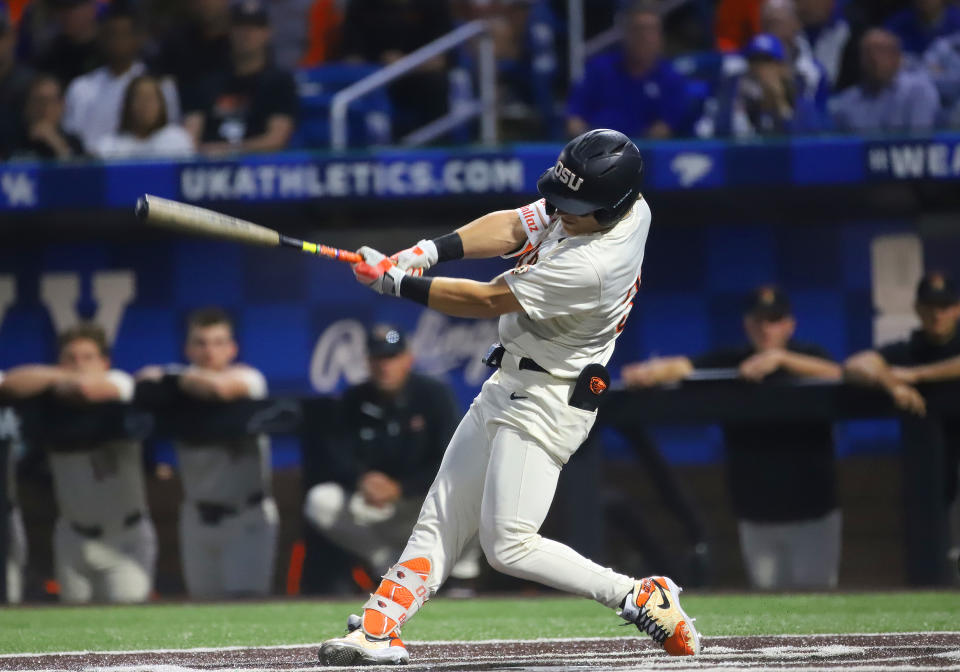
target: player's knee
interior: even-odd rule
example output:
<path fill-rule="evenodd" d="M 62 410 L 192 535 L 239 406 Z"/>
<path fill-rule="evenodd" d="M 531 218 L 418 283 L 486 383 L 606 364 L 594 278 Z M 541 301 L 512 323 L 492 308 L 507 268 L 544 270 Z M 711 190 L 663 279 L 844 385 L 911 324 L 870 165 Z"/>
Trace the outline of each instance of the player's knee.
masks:
<path fill-rule="evenodd" d="M 535 529 L 530 528 L 520 523 L 512 523 L 506 525 L 492 526 L 482 526 L 480 530 L 480 540 L 482 549 L 489 565 L 496 571 L 507 574 L 512 574 L 518 563 L 532 551 L 539 541 L 540 537 Z"/>
<path fill-rule="evenodd" d="M 331 528 L 337 517 L 343 509 L 345 500 L 345 494 L 343 488 L 337 483 L 321 483 L 310 489 L 305 500 L 303 513 L 306 519 L 319 529 L 324 530 Z"/>

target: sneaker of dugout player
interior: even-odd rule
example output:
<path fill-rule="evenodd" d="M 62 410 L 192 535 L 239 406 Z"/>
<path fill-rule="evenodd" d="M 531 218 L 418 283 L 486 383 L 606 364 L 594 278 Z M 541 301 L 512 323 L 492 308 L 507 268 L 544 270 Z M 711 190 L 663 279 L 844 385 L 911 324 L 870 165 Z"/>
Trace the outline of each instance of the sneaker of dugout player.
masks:
<path fill-rule="evenodd" d="M 319 652 L 319 661 L 326 666 L 375 665 L 400 665 L 409 663 L 409 653 L 399 636 L 401 631 L 396 627 L 388 636 L 380 638 L 367 635 L 361 626 L 361 617 L 357 615 L 349 615 L 347 623 L 347 634 L 343 637 L 331 639 L 323 643 Z"/>
<path fill-rule="evenodd" d="M 680 608 L 679 593 L 683 590 L 669 577 L 647 577 L 636 582 L 634 588 L 624 599 L 617 613 L 628 622 L 635 624 L 640 631 L 651 636 L 668 654 L 675 656 L 686 656 L 700 654 L 700 637 L 694 627 L 693 620 Z"/>

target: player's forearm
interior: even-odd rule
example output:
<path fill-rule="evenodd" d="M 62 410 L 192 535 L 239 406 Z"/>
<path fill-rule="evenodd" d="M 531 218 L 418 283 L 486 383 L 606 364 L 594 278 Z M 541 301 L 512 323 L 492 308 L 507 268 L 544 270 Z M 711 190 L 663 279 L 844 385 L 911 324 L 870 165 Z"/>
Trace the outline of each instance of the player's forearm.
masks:
<path fill-rule="evenodd" d="M 218 401 L 229 401 L 249 397 L 249 390 L 247 385 L 242 381 L 223 373 L 193 369 L 186 371 L 180 375 L 179 382 L 181 389 L 188 394 L 202 399 Z"/>
<path fill-rule="evenodd" d="M 897 382 L 885 360 L 875 351 L 865 351 L 854 355 L 847 359 L 843 367 L 843 376 L 845 380 L 856 384 L 879 387 L 890 390 L 896 386 Z"/>
<path fill-rule="evenodd" d="M 822 379 L 827 380 L 840 380 L 843 376 L 843 368 L 838 364 L 832 361 L 818 357 L 792 352 L 784 352 L 782 364 L 789 372 L 796 376 Z"/>
<path fill-rule="evenodd" d="M 519 312 L 522 308 L 501 277 L 486 283 L 463 279 L 438 277 L 427 280 L 419 278 L 404 279 L 403 283 L 423 283 L 420 290 L 428 292 L 426 303 L 430 308 L 454 317 L 489 318 L 512 312 Z M 424 297 L 412 296 L 401 284 L 401 295 L 422 302 Z"/>
<path fill-rule="evenodd" d="M 492 212 L 472 221 L 456 230 L 462 241 L 464 258 L 490 258 L 510 253 L 526 243 L 527 239 L 522 227 L 521 219 L 514 210 Z"/>
<path fill-rule="evenodd" d="M 24 365 L 9 370 L 0 384 L 0 391 L 12 397 L 21 398 L 35 396 L 45 391 L 63 377 L 64 373 L 56 367 L 47 365 Z"/>
<path fill-rule="evenodd" d="M 117 386 L 104 374 L 72 374 L 63 379 L 57 387 L 57 391 L 64 396 L 82 401 L 93 403 L 100 403 L 120 400 L 121 393 Z"/>
<path fill-rule="evenodd" d="M 956 379 L 960 378 L 960 356 L 930 364 L 914 367 L 913 371 L 917 378 L 917 382 L 932 382 Z"/>

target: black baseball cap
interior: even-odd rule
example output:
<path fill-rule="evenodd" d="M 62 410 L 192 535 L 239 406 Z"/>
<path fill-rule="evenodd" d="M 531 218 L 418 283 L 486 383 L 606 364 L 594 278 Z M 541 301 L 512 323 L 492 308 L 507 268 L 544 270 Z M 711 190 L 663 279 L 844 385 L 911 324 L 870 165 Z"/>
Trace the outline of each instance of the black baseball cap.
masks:
<path fill-rule="evenodd" d="M 943 307 L 954 305 L 960 300 L 956 287 L 951 278 L 944 273 L 939 271 L 926 273 L 917 285 L 916 303 L 920 305 Z"/>
<path fill-rule="evenodd" d="M 378 324 L 371 328 L 367 335 L 367 356 L 376 358 L 385 357 L 392 357 L 404 353 L 407 349 L 406 338 L 402 330 L 393 325 L 385 324 Z"/>
<path fill-rule="evenodd" d="M 745 308 L 746 313 L 763 320 L 776 321 L 792 314 L 791 304 L 787 296 L 780 288 L 773 285 L 763 285 L 752 291 L 748 296 Z"/>
<path fill-rule="evenodd" d="M 232 5 L 231 12 L 231 20 L 234 25 L 242 25 L 264 27 L 269 26 L 269 17 L 265 4 L 260 0 L 239 0 Z"/>

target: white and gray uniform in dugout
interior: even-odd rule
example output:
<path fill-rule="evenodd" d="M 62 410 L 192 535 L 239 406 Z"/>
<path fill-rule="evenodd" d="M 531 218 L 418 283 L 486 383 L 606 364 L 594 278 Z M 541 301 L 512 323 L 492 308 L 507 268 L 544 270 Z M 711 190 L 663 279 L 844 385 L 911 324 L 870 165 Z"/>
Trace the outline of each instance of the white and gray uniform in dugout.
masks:
<path fill-rule="evenodd" d="M 211 598 L 246 595 L 264 595 L 270 591 L 276 552 L 279 518 L 277 507 L 272 495 L 270 441 L 265 434 L 202 443 L 179 441 L 175 444 L 184 494 L 179 523 L 182 565 L 188 593 L 193 597 Z M 267 383 L 261 372 L 249 366 L 236 364 L 230 368 L 242 375 L 247 385 L 249 399 L 264 399 L 267 395 Z"/>
<path fill-rule="evenodd" d="M 147 600 L 152 589 L 157 551 L 156 533 L 147 508 L 141 443 L 133 440 L 115 440 L 82 450 L 59 450 L 57 446 L 50 446 L 49 462 L 59 514 L 54 533 L 55 574 L 60 587 L 60 598 L 67 602 L 137 602 Z M 106 378 L 118 389 L 118 401 L 131 402 L 134 392 L 133 378 L 123 371 L 110 370 Z"/>
<path fill-rule="evenodd" d="M 587 437 L 597 413 L 568 405 L 579 372 L 590 363 L 608 363 L 637 291 L 652 212 L 641 196 L 624 218 L 611 228 L 592 234 L 567 236 L 558 216 L 549 216 L 543 199 L 518 209 L 529 242 L 516 254 L 518 265 L 503 276 L 524 311 L 501 315 L 498 332 L 505 351 L 500 368 L 487 380 L 454 434 L 400 562 L 424 556 L 432 562 L 427 587 L 434 593 L 447 576 L 465 543 L 478 533 L 485 555 L 494 569 L 616 607 L 634 587 L 634 579 L 594 563 L 563 544 L 542 537 L 537 533 L 550 507 L 561 468 Z M 531 359 L 547 373 L 519 366 L 522 358 Z"/>

